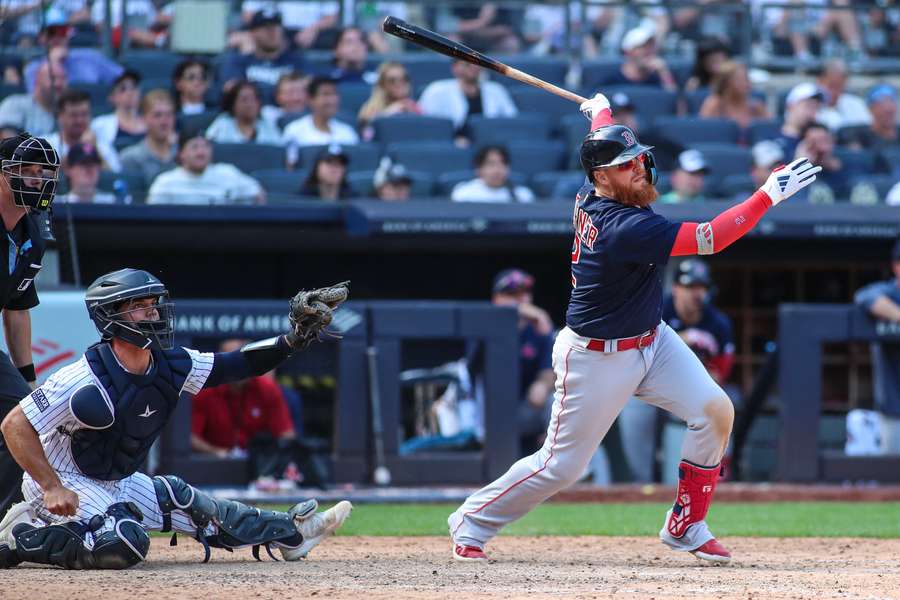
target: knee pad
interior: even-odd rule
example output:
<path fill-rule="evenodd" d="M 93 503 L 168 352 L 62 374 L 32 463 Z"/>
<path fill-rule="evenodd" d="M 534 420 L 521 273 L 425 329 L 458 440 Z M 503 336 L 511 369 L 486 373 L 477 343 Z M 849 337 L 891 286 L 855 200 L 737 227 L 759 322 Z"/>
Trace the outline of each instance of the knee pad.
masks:
<path fill-rule="evenodd" d="M 115 520 L 113 529 L 102 534 L 96 539 L 92 552 L 96 567 L 103 569 L 124 569 L 139 563 L 145 559 L 149 550 L 150 540 L 149 536 L 141 524 L 143 517 L 138 507 L 129 501 L 128 503 L 117 503 L 110 506 L 106 513 Z"/>

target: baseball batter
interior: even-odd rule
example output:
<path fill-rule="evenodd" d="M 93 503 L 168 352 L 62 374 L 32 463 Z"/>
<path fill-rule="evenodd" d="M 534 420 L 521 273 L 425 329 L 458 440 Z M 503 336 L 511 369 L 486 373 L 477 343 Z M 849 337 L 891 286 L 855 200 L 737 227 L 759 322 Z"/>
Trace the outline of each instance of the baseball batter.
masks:
<path fill-rule="evenodd" d="M 142 270 L 124 269 L 100 277 L 86 290 L 87 309 L 102 338 L 76 362 L 58 371 L 16 406 L 2 422 L 2 430 L 12 454 L 26 472 L 21 487 L 26 500 L 13 506 L 0 524 L 0 569 L 15 566 L 24 561 L 76 569 L 123 569 L 145 559 L 151 542 L 147 531 L 174 531 L 191 535 L 204 545 L 208 561 L 210 547 L 230 549 L 251 545 L 256 559 L 261 545 L 272 555 L 271 546 L 278 548 L 286 561 L 299 560 L 344 522 L 352 508 L 349 502 L 341 502 L 328 511 L 316 514 L 316 500 L 302 501 L 286 512 L 264 511 L 233 501 L 216 499 L 172 475 L 150 477 L 138 471 L 181 398 L 197 394 L 203 388 L 264 374 L 317 338 L 331 320 L 332 310 L 347 298 L 347 284 L 297 294 L 291 302 L 291 331 L 281 336 L 249 344 L 237 351 L 213 354 L 173 347 L 174 313 L 166 288 L 156 277 Z"/>
<path fill-rule="evenodd" d="M 770 208 L 813 182 L 821 169 L 803 157 L 776 169 L 754 195 L 706 223 L 675 223 L 653 212 L 650 206 L 655 199 L 657 174 L 651 148 L 640 143 L 631 128 L 614 124 L 608 100 L 600 93 L 580 107 L 593 124 L 580 149 L 581 161 L 589 182 L 577 196 L 573 221 L 575 236 L 571 257 L 572 287 L 565 328 L 558 334 L 552 355 L 556 378 L 555 399 L 545 443 L 538 452 L 515 463 L 506 474 L 469 497 L 448 519 L 455 560 L 486 561 L 485 545 L 505 526 L 560 490 L 575 482 L 631 395 L 669 411 L 687 423 L 675 501 L 659 534 L 664 544 L 707 561 L 727 563 L 732 556 L 713 536 L 705 521 L 719 475 L 720 463 L 732 428 L 733 412 L 731 401 L 681 338 L 661 320 L 663 269 L 671 256 L 706 255 L 722 251 L 750 230 Z"/>

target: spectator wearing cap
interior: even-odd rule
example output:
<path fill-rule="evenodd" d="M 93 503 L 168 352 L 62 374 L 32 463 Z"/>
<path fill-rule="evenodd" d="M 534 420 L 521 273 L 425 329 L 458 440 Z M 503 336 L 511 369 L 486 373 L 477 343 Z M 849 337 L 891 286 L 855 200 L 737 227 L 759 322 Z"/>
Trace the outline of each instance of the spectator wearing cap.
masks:
<path fill-rule="evenodd" d="M 351 196 L 351 190 L 346 180 L 349 159 L 338 144 L 332 144 L 325 148 L 319 153 L 311 170 L 300 191 L 300 195 L 309 198 L 315 198 L 327 201 L 337 201 Z"/>
<path fill-rule="evenodd" d="M 231 164 L 221 163 L 212 164 L 212 144 L 199 132 L 185 132 L 180 137 L 177 158 L 178 166 L 171 170 L 160 173 L 149 187 L 147 204 L 233 204 L 260 203 L 265 200 L 264 191 L 258 182 Z"/>
<path fill-rule="evenodd" d="M 480 67 L 464 61 L 454 60 L 451 64 L 451 70 L 454 78 L 435 81 L 429 84 L 422 93 L 419 102 L 422 111 L 425 115 L 452 120 L 457 131 L 462 131 L 469 117 L 475 115 L 479 115 L 490 118 L 497 117 L 512 117 L 518 114 L 517 108 L 507 90 L 499 83 L 483 79 Z"/>
<path fill-rule="evenodd" d="M 594 83 L 595 87 L 601 88 L 618 85 L 645 85 L 659 87 L 671 91 L 677 91 L 677 82 L 665 62 L 658 54 L 655 29 L 651 25 L 643 24 L 625 33 L 621 43 L 621 48 L 624 60 L 619 70 Z"/>
<path fill-rule="evenodd" d="M 45 136 L 54 130 L 56 126 L 54 115 L 56 99 L 63 93 L 67 85 L 67 73 L 62 63 L 54 61 L 45 62 L 36 69 L 35 85 L 31 93 L 12 94 L 0 102 L 0 122 L 25 130 L 37 136 Z"/>
<path fill-rule="evenodd" d="M 670 295 L 663 300 L 662 320 L 678 334 L 701 361 L 709 374 L 720 386 L 725 384 L 733 368 L 735 347 L 731 319 L 714 306 L 711 300 L 711 290 L 713 283 L 708 265 L 700 259 L 694 258 L 682 261 L 676 268 Z M 662 413 L 656 406 L 631 397 L 620 415 L 618 421 L 623 452 L 634 479 L 638 482 L 649 482 L 654 480 L 654 465 L 659 436 L 658 430 Z"/>
<path fill-rule="evenodd" d="M 158 174 L 176 167 L 177 145 L 177 135 L 175 131 L 175 107 L 173 98 L 167 90 L 157 89 L 148 92 L 141 101 L 141 111 L 147 127 L 147 133 L 143 140 L 121 151 L 119 155 L 123 171 L 131 173 L 139 173 L 144 176 L 145 185 L 149 187 Z"/>
<path fill-rule="evenodd" d="M 276 84 L 274 92 L 274 98 L 275 104 L 263 106 L 260 113 L 262 118 L 280 130 L 279 121 L 283 118 L 290 118 L 291 115 L 298 116 L 307 110 L 309 101 L 307 87 L 310 79 L 296 72 L 290 72 L 282 75 Z"/>
<path fill-rule="evenodd" d="M 699 116 L 703 118 L 715 118 L 728 119 L 735 122 L 743 129 L 747 128 L 753 120 L 770 118 L 770 114 L 762 101 L 751 95 L 751 86 L 746 66 L 740 62 L 732 61 L 727 61 L 720 66 L 719 71 L 713 80 L 712 92 L 704 101 L 699 110 Z"/>
<path fill-rule="evenodd" d="M 282 75 L 291 71 L 302 72 L 304 67 L 302 55 L 298 52 L 290 50 L 287 43 L 280 13 L 272 9 L 263 9 L 253 15 L 248 25 L 253 43 L 253 52 L 249 54 L 232 53 L 226 56 L 224 62 L 220 68 L 220 80 L 224 82 L 226 89 L 241 79 L 268 86 L 274 86 Z"/>
<path fill-rule="evenodd" d="M 61 94 L 58 100 L 58 131 L 45 136 L 47 140 L 63 160 L 71 147 L 79 142 L 96 146 L 98 152 L 106 168 L 114 172 L 119 172 L 121 167 L 118 155 L 114 148 L 106 141 L 98 139 L 90 128 L 91 104 L 90 96 L 85 91 L 78 89 L 68 89 Z"/>
<path fill-rule="evenodd" d="M 778 166 L 786 163 L 784 151 L 781 145 L 772 140 L 763 140 L 758 142 L 752 147 L 751 152 L 753 161 L 750 174 L 753 182 L 753 189 L 757 189 L 763 185 L 773 170 Z M 746 195 L 741 191 L 741 199 L 745 199 Z"/>
<path fill-rule="evenodd" d="M 875 410 L 879 412 L 881 417 L 882 454 L 900 454 L 900 342 L 876 342 L 871 345 L 873 369 L 874 398 Z M 877 321 L 900 324 L 900 237 L 894 243 L 891 260 L 892 279 L 867 285 L 856 292 L 854 299 L 855 304 Z"/>
<path fill-rule="evenodd" d="M 47 22 L 42 31 L 38 41 L 47 49 L 46 55 L 53 62 L 60 62 L 67 74 L 69 84 L 110 84 L 123 72 L 124 68 L 97 49 L 90 47 L 70 47 L 70 42 L 73 32 L 72 22 L 54 20 L 48 17 Z M 44 55 L 28 62 L 24 71 L 25 84 L 28 91 L 33 91 L 36 84 L 38 69 L 48 61 Z"/>
<path fill-rule="evenodd" d="M 412 181 L 405 166 L 401 164 L 392 162 L 390 158 L 384 157 L 374 175 L 373 184 L 377 198 L 384 201 L 391 202 L 407 201 L 410 197 Z"/>
<path fill-rule="evenodd" d="M 216 143 L 251 143 L 277 145 L 283 145 L 282 136 L 276 126 L 261 118 L 262 101 L 257 86 L 249 81 L 238 81 L 224 93 L 222 107 L 224 112 L 218 115 L 206 130 L 206 137 Z"/>
<path fill-rule="evenodd" d="M 515 185 L 510 181 L 509 154 L 505 147 L 497 145 L 488 145 L 481 148 L 475 155 L 474 162 L 477 178 L 469 181 L 457 184 L 452 191 L 451 199 L 456 202 L 484 202 L 499 203 L 522 202 L 529 203 L 534 201 L 534 194 L 528 187 Z"/>
<path fill-rule="evenodd" d="M 388 61 L 381 64 L 378 70 L 377 78 L 370 97 L 363 105 L 360 110 L 358 116 L 360 127 L 367 127 L 375 118 L 390 116 L 397 114 L 421 114 L 422 109 L 411 96 L 412 87 L 409 75 L 405 67 L 401 63 Z"/>
<path fill-rule="evenodd" d="M 698 150 L 690 149 L 682 152 L 678 158 L 678 168 L 672 173 L 671 180 L 672 189 L 660 197 L 659 202 L 669 204 L 676 204 L 692 202 L 702 202 L 706 200 L 703 194 L 706 182 L 705 178 L 709 171 L 703 156 Z"/>
<path fill-rule="evenodd" d="M 717 37 L 709 36 L 700 40 L 697 47 L 697 54 L 692 74 L 685 85 L 685 91 L 693 91 L 710 87 L 725 62 L 729 60 L 731 54 L 725 43 Z"/>
<path fill-rule="evenodd" d="M 72 146 L 64 162 L 64 174 L 68 181 L 69 192 L 61 197 L 57 197 L 57 201 L 77 203 L 84 203 L 107 204 L 115 203 L 116 199 L 112 193 L 98 191 L 97 188 L 99 180 L 101 167 L 101 160 L 96 148 L 92 145 L 79 143 Z"/>
<path fill-rule="evenodd" d="M 345 27 L 339 34 L 335 42 L 334 51 L 333 66 L 329 74 L 330 77 L 339 83 L 365 83 L 370 85 L 374 84 L 377 77 L 376 73 L 365 68 L 368 57 L 368 47 L 363 31 L 357 27 Z"/>
<path fill-rule="evenodd" d="M 848 71 L 845 61 L 834 59 L 826 62 L 817 78 L 817 83 L 824 93 L 824 102 L 817 114 L 816 120 L 826 125 L 834 132 L 844 127 L 870 124 L 872 119 L 865 102 L 858 96 L 847 92 Z"/>
<path fill-rule="evenodd" d="M 208 63 L 197 59 L 189 58 L 178 63 L 174 69 L 172 79 L 175 95 L 177 114 L 182 115 L 191 115 L 200 114 L 208 110 L 204 99 L 210 84 L 210 75 Z"/>
<path fill-rule="evenodd" d="M 520 402 L 518 414 L 519 435 L 523 453 L 531 453 L 540 446 L 540 438 L 546 429 L 552 404 L 550 400 L 554 389 L 555 377 L 552 367 L 552 349 L 554 337 L 554 325 L 548 313 L 543 309 L 535 305 L 533 299 L 534 277 L 521 269 L 508 269 L 498 273 L 493 280 L 491 303 L 496 306 L 516 308 L 518 315 L 519 349 L 519 394 Z"/>
<path fill-rule="evenodd" d="M 834 153 L 835 145 L 834 135 L 823 123 L 813 122 L 804 129 L 797 147 L 794 158 L 807 157 L 811 163 L 822 167 L 822 171 L 818 174 L 815 182 L 797 195 L 798 199 L 806 197 L 810 202 L 819 203 L 832 203 L 837 199 L 845 200 L 849 197 L 854 179 L 864 174 L 843 163 Z"/>
<path fill-rule="evenodd" d="M 897 92 L 893 87 L 887 84 L 880 84 L 871 89 L 867 97 L 868 107 L 872 118 L 868 128 L 855 130 L 847 133 L 846 145 L 857 149 L 861 148 L 875 150 L 900 145 L 900 129 L 897 124 Z M 896 164 L 890 166 L 895 168 Z"/>
<path fill-rule="evenodd" d="M 141 79 L 140 74 L 132 70 L 125 70 L 114 82 L 109 97 L 110 102 L 114 108 L 114 112 L 96 117 L 91 122 L 90 128 L 96 137 L 98 145 L 113 149 L 127 147 L 140 141 L 146 133 L 146 124 L 140 112 L 140 104 L 141 94 L 139 86 Z"/>
<path fill-rule="evenodd" d="M 267 9 L 271 10 L 277 8 L 283 19 L 283 24 L 285 28 L 293 32 L 293 40 L 295 45 L 301 48 L 319 47 L 318 39 L 331 37 L 327 33 L 332 32 L 338 24 L 339 12 L 339 2 L 331 0 L 312 2 L 301 0 L 283 0 L 276 2 L 269 0 L 245 0 L 241 8 L 244 21 L 249 23 L 257 12 Z"/>
<path fill-rule="evenodd" d="M 776 140 L 783 147 L 786 156 L 793 156 L 799 143 L 801 135 L 807 126 L 814 122 L 824 100 L 824 93 L 818 86 L 809 82 L 803 82 L 793 87 L 787 95 L 784 120 L 780 134 Z"/>
<path fill-rule="evenodd" d="M 284 138 L 286 143 L 301 146 L 337 144 L 352 145 L 359 143 L 359 137 L 354 128 L 334 118 L 340 107 L 340 98 L 335 80 L 325 77 L 314 77 L 308 86 L 310 114 L 295 120 L 284 127 Z"/>

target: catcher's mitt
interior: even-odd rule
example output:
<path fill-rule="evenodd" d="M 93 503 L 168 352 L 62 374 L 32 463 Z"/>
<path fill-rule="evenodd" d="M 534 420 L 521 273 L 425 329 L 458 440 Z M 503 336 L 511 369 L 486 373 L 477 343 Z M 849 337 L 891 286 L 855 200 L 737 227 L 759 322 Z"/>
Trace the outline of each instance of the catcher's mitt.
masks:
<path fill-rule="evenodd" d="M 328 287 L 298 292 L 290 301 L 290 310 L 289 319 L 291 326 L 291 331 L 285 336 L 289 345 L 296 350 L 304 349 L 315 340 L 321 339 L 321 335 L 332 321 L 334 310 L 348 298 L 350 281 L 346 281 Z"/>

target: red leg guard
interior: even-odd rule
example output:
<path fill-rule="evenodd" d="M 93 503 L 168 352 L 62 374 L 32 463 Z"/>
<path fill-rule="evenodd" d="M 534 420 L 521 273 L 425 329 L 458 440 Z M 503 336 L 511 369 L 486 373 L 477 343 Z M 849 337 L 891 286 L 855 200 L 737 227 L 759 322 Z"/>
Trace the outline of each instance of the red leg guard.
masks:
<path fill-rule="evenodd" d="M 702 521 L 707 514 L 720 474 L 720 465 L 709 467 L 702 467 L 682 460 L 679 466 L 679 481 L 675 500 L 668 523 L 666 524 L 667 532 L 677 539 L 683 536 L 691 524 Z"/>

